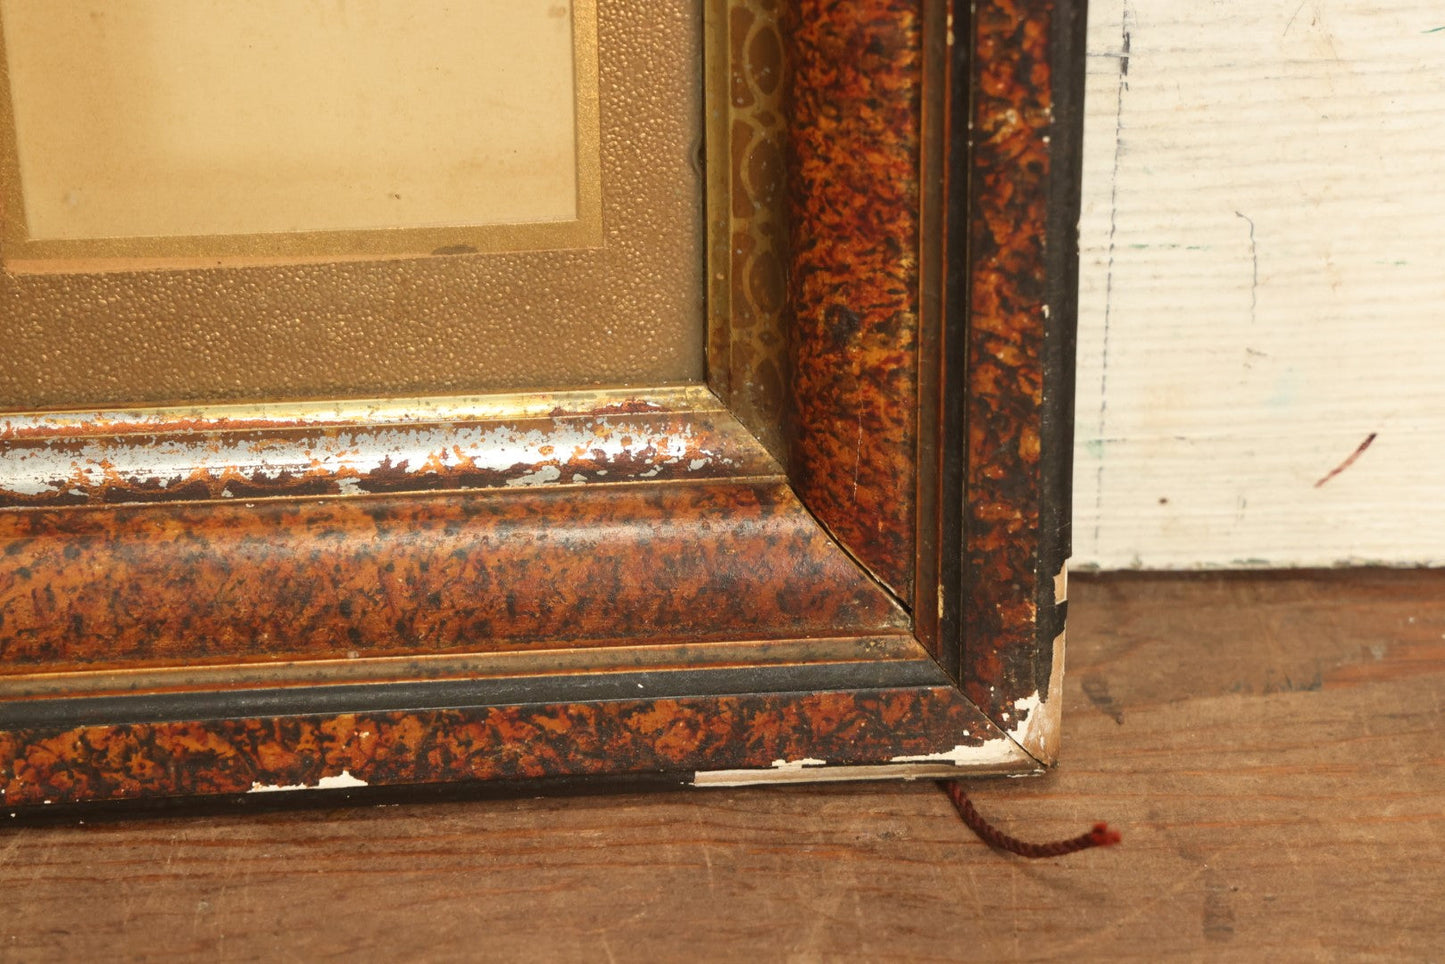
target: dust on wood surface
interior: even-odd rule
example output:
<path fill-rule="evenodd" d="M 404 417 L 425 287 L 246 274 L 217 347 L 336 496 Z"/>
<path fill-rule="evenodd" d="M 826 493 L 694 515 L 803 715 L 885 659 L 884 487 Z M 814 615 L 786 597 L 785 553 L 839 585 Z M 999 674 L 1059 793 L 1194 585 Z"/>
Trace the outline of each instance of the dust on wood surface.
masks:
<path fill-rule="evenodd" d="M 1030 862 L 990 852 L 958 821 L 946 797 L 930 784 L 868 784 L 456 802 L 10 827 L 0 832 L 0 960 L 173 958 L 311 960 L 348 956 L 368 960 L 909 960 L 1198 957 L 1316 959 L 1436 956 L 1445 933 L 1445 873 L 1437 857 L 1445 828 L 1445 572 L 1357 572 L 1190 576 L 1113 575 L 1074 582 L 1063 765 L 1047 778 L 974 783 L 974 802 L 1005 831 L 1039 841 L 1075 835 L 1100 818 L 1125 832 L 1123 846 Z"/>

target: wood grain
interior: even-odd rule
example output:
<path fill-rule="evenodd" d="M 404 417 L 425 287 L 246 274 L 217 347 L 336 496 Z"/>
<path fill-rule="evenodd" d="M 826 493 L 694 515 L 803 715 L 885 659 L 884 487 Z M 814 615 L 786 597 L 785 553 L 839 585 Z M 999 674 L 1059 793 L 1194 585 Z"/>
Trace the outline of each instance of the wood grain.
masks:
<path fill-rule="evenodd" d="M 1445 829 L 1445 741 L 1438 724 L 1445 697 L 1445 573 L 1368 571 L 1237 576 L 1117 576 L 1075 580 L 1063 765 L 1048 778 L 974 783 L 974 801 L 1006 831 L 1038 840 L 1075 834 L 1100 817 L 1125 831 L 1123 847 L 1031 863 L 990 852 L 959 824 L 946 798 L 929 784 L 883 784 L 497 800 L 101 821 L 8 828 L 0 840 L 0 877 L 8 907 L 0 922 L 0 959 L 207 957 L 219 960 L 415 959 L 614 960 L 922 960 L 1285 956 L 1293 960 L 1437 956 L 1445 876 L 1435 858 Z"/>
<path fill-rule="evenodd" d="M 1189 3 L 1178 0 L 1091 0 L 1081 255 L 1075 543 L 1076 561 L 1105 567 L 1290 566 L 1356 562 L 1445 565 L 1445 513 L 1420 510 L 1439 498 L 1445 431 L 1445 340 L 1438 332 L 1445 291 L 1445 193 L 1439 190 L 1440 118 L 1445 99 L 1445 14 L 1438 0 L 1284 0 Z M 1375 441 L 1348 471 L 1316 487 L 1374 432 Z"/>

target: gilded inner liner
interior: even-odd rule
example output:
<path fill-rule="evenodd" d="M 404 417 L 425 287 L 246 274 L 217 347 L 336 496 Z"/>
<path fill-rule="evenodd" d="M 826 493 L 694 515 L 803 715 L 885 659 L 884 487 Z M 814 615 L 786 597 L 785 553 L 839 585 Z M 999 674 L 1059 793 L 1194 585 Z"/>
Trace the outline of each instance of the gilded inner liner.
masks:
<path fill-rule="evenodd" d="M 786 190 L 787 79 L 779 0 L 714 0 L 710 6 L 709 143 L 723 146 L 711 153 L 708 198 L 711 239 L 709 383 L 739 419 L 780 459 L 787 458 L 783 428 L 789 377 L 786 293 L 788 253 L 788 218 Z"/>

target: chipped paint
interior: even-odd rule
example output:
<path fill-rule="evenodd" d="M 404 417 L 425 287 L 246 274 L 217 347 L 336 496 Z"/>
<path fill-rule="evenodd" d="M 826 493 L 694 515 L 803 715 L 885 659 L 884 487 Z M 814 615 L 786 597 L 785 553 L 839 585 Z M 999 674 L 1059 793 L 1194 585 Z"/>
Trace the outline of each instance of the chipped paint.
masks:
<path fill-rule="evenodd" d="M 696 787 L 734 787 L 790 783 L 803 783 L 842 782 L 887 779 L 917 780 L 955 775 L 950 768 L 935 766 L 910 766 L 874 765 L 870 766 L 841 766 L 821 768 L 809 768 L 805 774 L 802 770 L 744 769 L 701 771 L 694 774 L 692 785 Z"/>
<path fill-rule="evenodd" d="M 1035 729 L 1035 720 L 1043 703 L 1040 693 L 1036 690 L 1033 694 L 1014 701 L 1012 713 L 1005 713 L 1001 715 L 1014 721 L 1012 728 L 1008 730 L 1010 736 L 1022 742 Z"/>
<path fill-rule="evenodd" d="M 283 785 L 264 785 L 258 782 L 253 782 L 247 793 L 259 793 L 310 790 L 323 790 L 353 788 L 369 786 L 367 782 L 352 776 L 349 770 L 343 769 L 339 775 L 323 777 L 314 785 L 303 784 Z"/>
<path fill-rule="evenodd" d="M 782 759 L 775 760 L 772 764 L 773 770 L 786 771 L 800 771 L 806 767 L 819 767 L 828 765 L 825 760 L 810 758 L 803 758 L 795 761 L 790 761 Z"/>
<path fill-rule="evenodd" d="M 359 423 L 323 429 L 299 423 L 267 430 L 192 430 L 179 422 L 153 435 L 120 434 L 57 436 L 32 435 L 0 445 L 0 507 L 127 503 L 279 495 L 357 495 L 396 491 L 584 484 L 602 477 L 646 479 L 709 478 L 742 474 L 773 475 L 779 470 L 765 455 L 736 443 L 725 413 L 697 415 L 679 411 L 648 411 L 638 414 L 587 414 L 495 422 L 443 422 L 413 425 Z"/>
<path fill-rule="evenodd" d="M 975 768 L 979 767 L 1016 765 L 1019 760 L 1019 750 L 1010 740 L 994 739 L 978 745 L 959 744 L 948 750 L 924 754 L 895 756 L 889 759 L 891 763 L 946 763 L 956 767 Z"/>
<path fill-rule="evenodd" d="M 1063 666 L 1065 638 L 1062 632 L 1054 641 L 1054 658 L 1047 700 L 1038 691 L 1014 702 L 1012 714 L 1000 714 L 1006 717 L 1011 716 L 1015 722 L 1007 732 L 1025 751 L 1045 765 L 1053 765 L 1057 760 L 1060 742 Z"/>
<path fill-rule="evenodd" d="M 772 784 L 842 782 L 894 779 L 909 781 L 924 779 L 957 778 L 959 767 L 968 766 L 970 774 L 986 775 L 992 772 L 1018 776 L 1033 775 L 1040 771 L 1036 767 L 1023 774 L 1017 770 L 1024 757 L 1014 749 L 988 756 L 974 756 L 963 762 L 953 762 L 955 750 L 964 749 L 978 750 L 982 748 L 959 748 L 939 756 L 948 758 L 946 762 L 901 757 L 888 764 L 827 766 L 823 765 L 791 765 L 779 768 L 777 760 L 772 768 L 699 771 L 694 774 L 692 785 L 701 788 L 741 787 Z M 1008 740 L 992 741 L 1002 747 L 1008 746 Z"/>

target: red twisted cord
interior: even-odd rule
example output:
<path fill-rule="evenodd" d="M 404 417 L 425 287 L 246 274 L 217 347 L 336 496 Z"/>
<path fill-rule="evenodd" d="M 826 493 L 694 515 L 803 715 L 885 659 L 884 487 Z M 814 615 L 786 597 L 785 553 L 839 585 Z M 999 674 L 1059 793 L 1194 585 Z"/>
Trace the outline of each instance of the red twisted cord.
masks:
<path fill-rule="evenodd" d="M 1121 835 L 1103 823 L 1095 824 L 1090 831 L 1074 838 L 1043 844 L 1032 844 L 1008 835 L 997 829 L 976 811 L 959 781 L 937 781 L 953 804 L 965 824 L 989 846 L 1032 859 L 1062 856 L 1087 849 L 1114 845 L 1121 841 Z"/>

